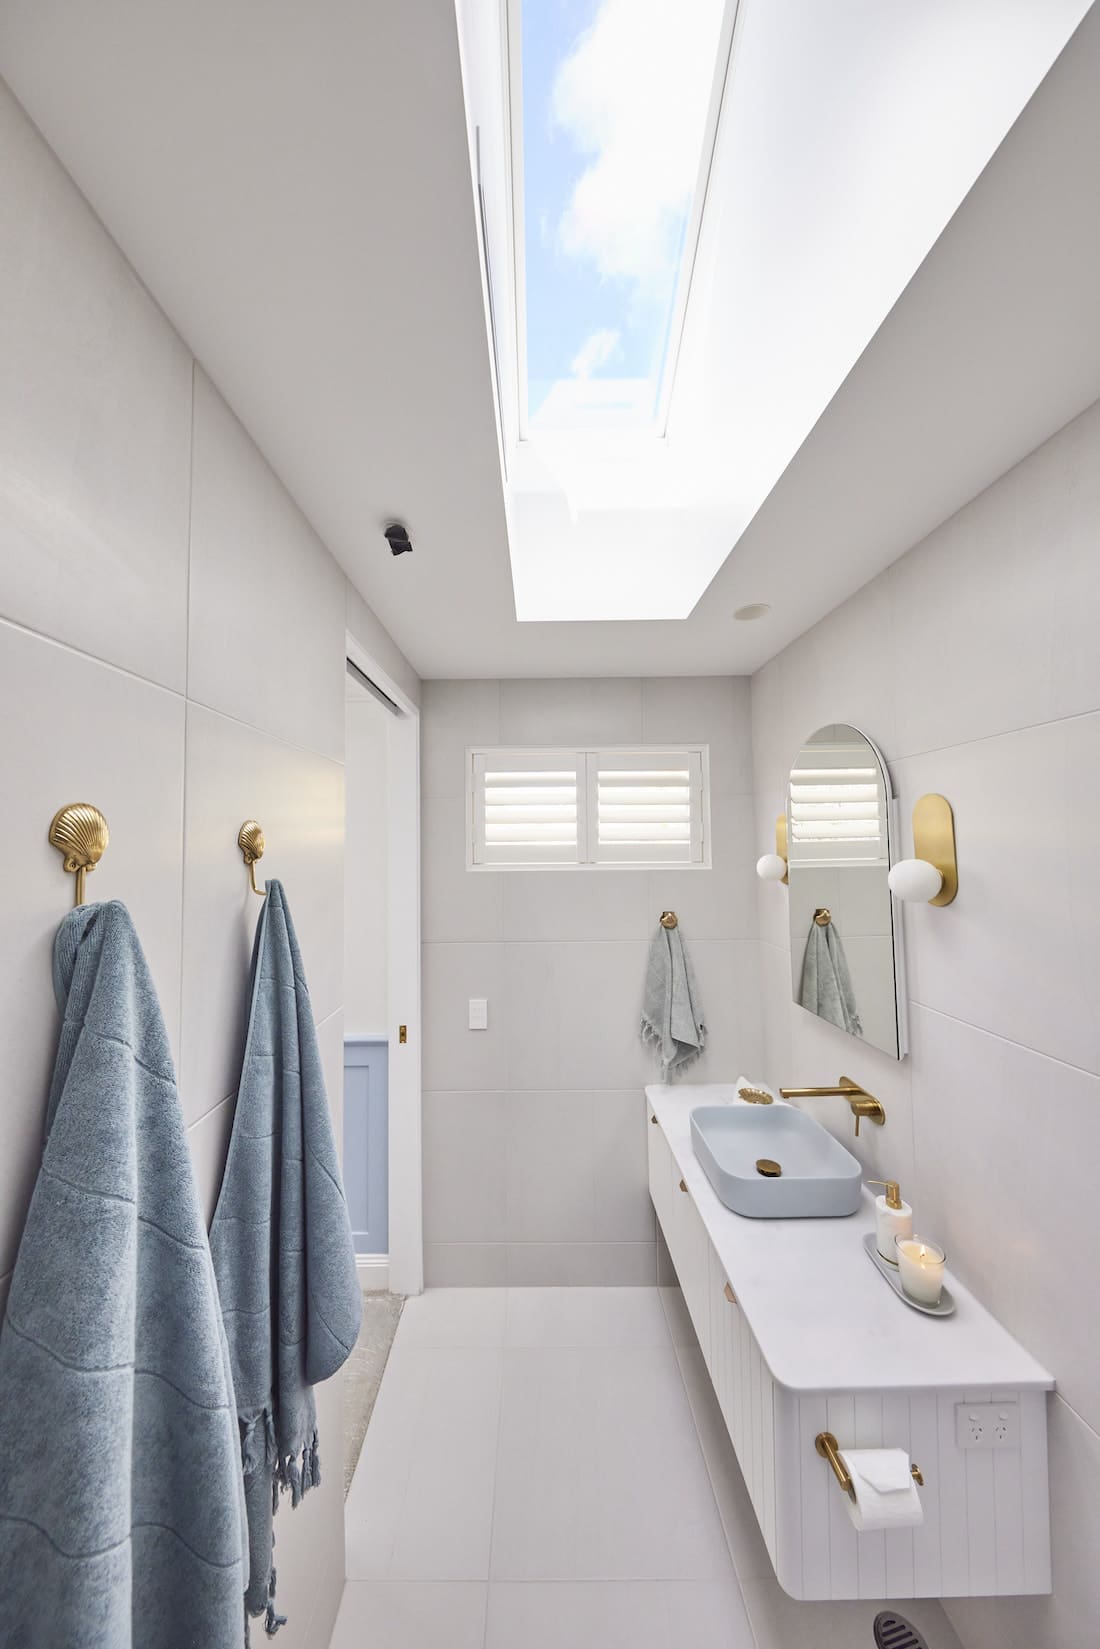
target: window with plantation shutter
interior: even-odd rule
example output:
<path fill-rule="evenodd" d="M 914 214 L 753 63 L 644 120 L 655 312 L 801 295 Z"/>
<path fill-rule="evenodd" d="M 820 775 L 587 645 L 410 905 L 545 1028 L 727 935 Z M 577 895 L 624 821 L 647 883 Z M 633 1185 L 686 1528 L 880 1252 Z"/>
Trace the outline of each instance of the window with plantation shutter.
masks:
<path fill-rule="evenodd" d="M 469 867 L 473 869 L 644 866 L 707 866 L 706 748 L 697 746 L 688 748 L 574 749 L 477 749 L 469 751 Z"/>

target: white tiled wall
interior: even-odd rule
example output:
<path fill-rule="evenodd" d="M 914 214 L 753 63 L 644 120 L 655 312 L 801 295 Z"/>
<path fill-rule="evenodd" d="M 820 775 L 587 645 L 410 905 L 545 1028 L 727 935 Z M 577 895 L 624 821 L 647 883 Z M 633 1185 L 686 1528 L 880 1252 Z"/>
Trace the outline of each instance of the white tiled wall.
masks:
<path fill-rule="evenodd" d="M 178 1068 L 200 1190 L 211 1213 L 230 1127 L 251 935 L 259 907 L 234 841 L 242 819 L 259 816 L 269 845 L 262 869 L 286 881 L 306 961 L 331 1101 L 339 1132 L 342 1084 L 344 628 L 348 626 L 410 688 L 415 679 L 0 82 L 0 609 L 0 812 L 6 824 L 0 987 L 0 1295 L 9 1276 L 41 1150 L 41 1130 L 56 1033 L 50 970 L 52 937 L 73 893 L 45 831 L 58 805 L 90 799 L 107 814 L 112 846 L 89 882 L 90 897 L 121 898 L 130 906 L 158 988 Z M 340 1381 L 331 1381 L 318 1394 L 328 1472 L 299 1510 L 278 1517 L 280 1599 L 291 1619 L 279 1641 L 288 1649 L 323 1649 L 343 1584 Z"/>
<path fill-rule="evenodd" d="M 662 908 L 676 908 L 695 961 L 711 1041 L 698 1075 L 756 1068 L 762 1051 L 754 937 L 752 785 L 747 681 L 725 678 L 428 682 L 423 688 L 424 1194 L 427 1281 L 462 1284 L 641 1284 L 655 1281 L 655 1226 L 646 1186 L 646 1148 L 642 1088 L 654 1066 L 638 1036 L 646 951 Z M 465 868 L 464 755 L 467 745 L 622 744 L 707 742 L 710 748 L 714 869 L 690 871 L 625 870 L 470 873 Z M 470 996 L 489 998 L 489 1030 L 466 1029 Z"/>
<path fill-rule="evenodd" d="M 759 851 L 769 844 L 789 765 L 803 738 L 821 724 L 846 719 L 868 732 L 888 757 L 906 827 L 914 799 L 932 789 L 946 794 L 956 810 L 960 892 L 951 908 L 905 907 L 912 1056 L 900 1065 L 791 1005 L 785 889 L 762 884 L 758 892 L 768 1073 L 778 1080 L 811 1085 L 848 1073 L 885 1102 L 888 1123 L 854 1142 L 846 1112 L 825 1100 L 814 1109 L 878 1174 L 899 1177 L 921 1227 L 944 1241 L 954 1268 L 1058 1379 L 1051 1411 L 1051 1481 L 1055 1591 L 1051 1599 L 952 1602 L 948 1610 L 967 1649 L 1070 1649 L 1096 1636 L 1100 1609 L 1100 1330 L 1087 1279 L 1095 1225 L 1095 1172 L 1100 1153 L 1100 1022 L 1094 949 L 1100 906 L 1100 863 L 1091 843 L 1100 797 L 1100 649 L 1096 639 L 1100 522 L 1100 404 L 1075 421 L 752 678 L 752 706 Z"/>

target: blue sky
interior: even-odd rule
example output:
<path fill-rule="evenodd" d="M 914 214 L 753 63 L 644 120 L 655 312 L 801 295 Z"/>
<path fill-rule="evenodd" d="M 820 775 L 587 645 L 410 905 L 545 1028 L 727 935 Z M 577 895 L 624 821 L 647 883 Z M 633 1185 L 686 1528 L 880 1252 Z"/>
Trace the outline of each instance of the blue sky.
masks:
<path fill-rule="evenodd" d="M 698 162 L 721 0 L 522 0 L 523 142 L 529 415 L 533 418 L 554 383 L 567 379 L 646 379 L 645 416 L 653 416 Z"/>

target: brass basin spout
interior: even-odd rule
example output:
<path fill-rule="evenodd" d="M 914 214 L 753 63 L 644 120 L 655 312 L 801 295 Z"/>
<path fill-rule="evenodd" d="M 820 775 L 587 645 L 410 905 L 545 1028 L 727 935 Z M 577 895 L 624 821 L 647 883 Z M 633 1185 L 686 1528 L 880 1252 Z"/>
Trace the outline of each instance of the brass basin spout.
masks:
<path fill-rule="evenodd" d="M 784 1099 L 819 1097 L 843 1097 L 847 1099 L 856 1124 L 855 1133 L 858 1138 L 861 1120 L 867 1120 L 880 1126 L 885 1123 L 886 1113 L 881 1103 L 848 1077 L 841 1076 L 836 1086 L 797 1087 L 780 1087 L 779 1094 Z"/>

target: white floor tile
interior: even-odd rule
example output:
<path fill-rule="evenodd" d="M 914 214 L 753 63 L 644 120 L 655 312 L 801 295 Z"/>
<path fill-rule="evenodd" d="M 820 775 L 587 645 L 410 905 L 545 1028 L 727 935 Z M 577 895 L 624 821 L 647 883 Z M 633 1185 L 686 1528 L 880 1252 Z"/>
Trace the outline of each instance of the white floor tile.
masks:
<path fill-rule="evenodd" d="M 508 1291 L 501 1288 L 432 1288 L 406 1301 L 399 1326 L 396 1344 L 402 1348 L 475 1348 L 501 1347 L 504 1343 Z"/>
<path fill-rule="evenodd" d="M 882 1601 L 798 1602 L 785 1595 L 774 1577 L 744 1582 L 743 1592 L 758 1649 L 865 1649 L 871 1649 L 874 1616 L 889 1605 Z M 897 1610 L 925 1635 L 931 1649 L 963 1649 L 938 1600 L 918 1599 L 898 1603 Z"/>
<path fill-rule="evenodd" d="M 502 1352 L 491 1348 L 440 1348 L 402 1347 L 399 1336 L 390 1358 L 346 1506 L 348 1577 L 359 1580 L 484 1580 L 488 1576 L 495 1454 L 500 1401 Z"/>
<path fill-rule="evenodd" d="M 483 1649 L 487 1587 L 480 1582 L 347 1582 L 329 1649 Z"/>
<path fill-rule="evenodd" d="M 669 1345 L 669 1335 L 656 1288 L 629 1287 L 571 1288 L 512 1288 L 508 1290 L 506 1344 L 510 1347 L 649 1347 Z"/>
<path fill-rule="evenodd" d="M 484 1649 L 754 1649 L 751 1629 L 738 1586 L 733 1579 L 722 1581 L 491 1584 Z"/>
<path fill-rule="evenodd" d="M 669 1347 L 506 1349 L 494 1520 L 491 1575 L 494 1580 L 714 1579 L 731 1572 L 728 1554 L 673 1349 Z"/>

